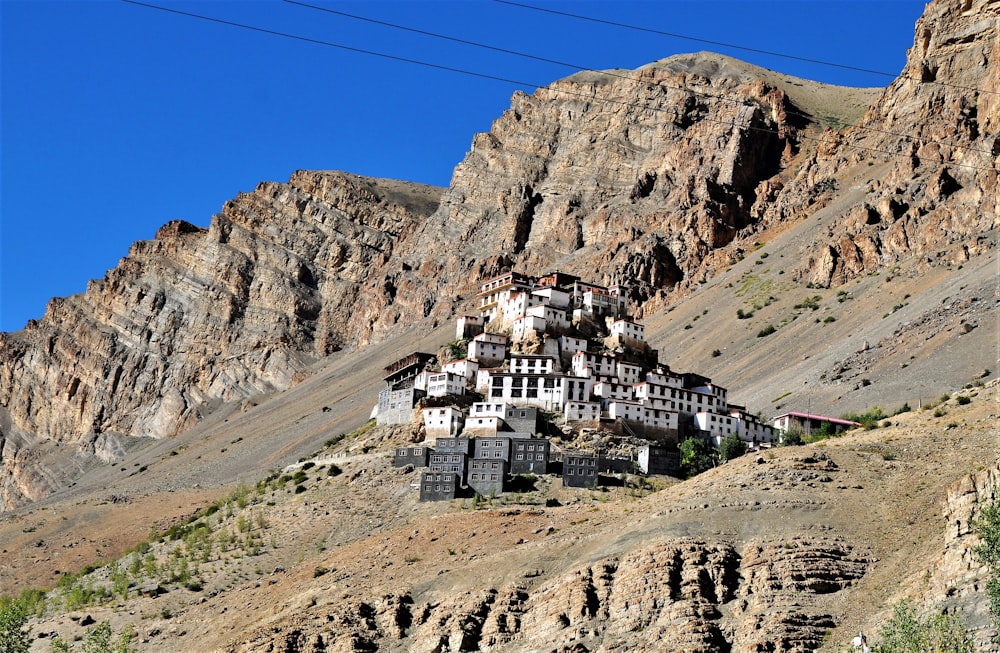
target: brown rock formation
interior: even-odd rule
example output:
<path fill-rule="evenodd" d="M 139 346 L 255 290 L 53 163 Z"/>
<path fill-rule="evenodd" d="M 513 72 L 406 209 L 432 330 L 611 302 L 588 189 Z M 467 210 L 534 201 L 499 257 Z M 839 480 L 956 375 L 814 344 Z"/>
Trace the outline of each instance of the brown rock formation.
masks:
<path fill-rule="evenodd" d="M 932 3 L 921 21 L 907 67 L 852 129 L 813 141 L 821 125 L 852 123 L 874 96 L 873 91 L 823 86 L 706 53 L 673 57 L 632 72 L 579 73 L 530 95 L 517 94 L 489 133 L 476 135 L 448 190 L 335 173 L 298 172 L 285 184 L 267 182 L 229 202 L 206 230 L 181 222 L 167 224 L 152 241 L 136 243 L 117 267 L 79 296 L 53 300 L 45 317 L 15 334 L 0 335 L 0 434 L 4 439 L 3 505 L 11 506 L 60 485 L 58 479 L 22 467 L 38 453 L 17 457 L 23 446 L 102 433 L 160 438 L 180 432 L 222 403 L 290 387 L 319 358 L 345 347 L 382 340 L 421 321 L 446 319 L 476 288 L 479 278 L 512 267 L 534 274 L 556 268 L 605 282 L 629 280 L 640 318 L 654 312 L 739 259 L 762 230 L 802 221 L 824 205 L 842 211 L 843 219 L 816 235 L 792 277 L 821 285 L 839 283 L 917 254 L 929 261 L 975 257 L 995 247 L 998 100 L 992 91 L 997 85 L 997 4 L 994 0 Z M 839 187 L 851 175 L 863 177 L 873 163 L 865 189 Z"/>

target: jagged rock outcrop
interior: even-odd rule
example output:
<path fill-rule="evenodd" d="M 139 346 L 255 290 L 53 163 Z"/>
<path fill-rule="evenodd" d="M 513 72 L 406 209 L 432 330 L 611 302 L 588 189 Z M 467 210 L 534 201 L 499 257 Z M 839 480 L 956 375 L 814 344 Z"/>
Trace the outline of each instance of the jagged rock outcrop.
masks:
<path fill-rule="evenodd" d="M 1000 86 L 1000 71 L 994 63 L 1000 55 L 1000 4 L 994 0 L 931 2 L 916 26 L 916 38 L 902 73 L 883 93 L 856 125 L 843 134 L 828 133 L 812 164 L 804 167 L 766 211 L 768 220 L 783 220 L 820 198 L 844 173 L 870 166 L 862 196 L 847 205 L 828 238 L 817 241 L 798 276 L 817 285 L 838 284 L 912 256 L 923 256 L 927 264 L 938 262 L 960 263 L 995 247 L 1000 215 L 996 194 L 1000 148 L 1000 98 L 995 90 Z"/>
<path fill-rule="evenodd" d="M 989 607 L 990 602 L 986 589 L 987 574 L 983 564 L 974 553 L 974 549 L 980 542 L 973 524 L 981 510 L 997 500 L 1000 495 L 1000 463 L 994 461 L 993 465 L 950 486 L 943 512 L 944 521 L 948 526 L 945 534 L 944 551 L 929 579 L 926 595 L 927 606 L 968 615 L 969 627 L 977 642 L 977 650 L 988 650 L 988 643 L 992 642 L 996 633 Z"/>
<path fill-rule="evenodd" d="M 310 611 L 285 627 L 270 627 L 252 634 L 227 648 L 230 653 L 281 650 L 306 652 L 391 650 L 430 653 L 469 651 L 609 651 L 662 650 L 666 641 L 673 651 L 761 653 L 768 651 L 806 652 L 819 649 L 825 632 L 836 625 L 831 598 L 863 577 L 869 561 L 844 542 L 832 539 L 804 539 L 752 542 L 741 550 L 732 544 L 689 538 L 648 545 L 629 553 L 584 566 L 540 584 L 523 583 L 456 594 L 439 601 L 416 603 L 410 593 L 347 601 L 333 612 Z"/>
<path fill-rule="evenodd" d="M 822 285 L 837 283 L 910 256 L 969 258 L 995 247 L 997 171 L 998 71 L 997 0 L 934 2 L 920 22 L 907 68 L 853 128 L 813 144 L 820 123 L 847 123 L 863 112 L 873 94 L 794 79 L 710 53 L 672 57 L 634 71 L 582 72 L 527 95 L 518 92 L 489 132 L 477 135 L 447 190 L 336 173 L 296 172 L 287 184 L 266 182 L 228 202 L 207 230 L 179 221 L 164 226 L 154 240 L 136 243 L 118 266 L 80 295 L 52 301 L 45 317 L 15 334 L 0 334 L 0 434 L 4 439 L 3 506 L 42 495 L 50 485 L 13 480 L 43 473 L 21 469 L 17 451 L 42 440 L 61 441 L 102 433 L 161 438 L 187 429 L 218 404 L 289 387 L 318 358 L 351 345 L 381 340 L 419 322 L 446 319 L 474 293 L 480 278 L 514 267 L 532 274 L 556 268 L 605 283 L 628 280 L 639 318 L 735 261 L 762 229 L 804 219 L 832 201 L 839 177 L 874 164 L 868 189 L 839 198 L 844 218 L 815 240 L 792 277 Z"/>
<path fill-rule="evenodd" d="M 3 432 L 22 436 L 5 442 L 2 505 L 8 507 L 45 490 L 39 485 L 17 481 L 17 449 L 31 440 L 74 440 L 82 436 L 110 433 L 160 438 L 185 430 L 215 405 L 289 387 L 315 359 L 354 343 L 378 307 L 358 300 L 372 267 L 384 265 L 394 242 L 435 209 L 441 189 L 385 180 L 364 179 L 341 173 L 299 171 L 286 184 L 264 183 L 228 202 L 206 230 L 178 220 L 163 226 L 152 241 L 138 242 L 104 279 L 90 282 L 86 294 L 51 301 L 44 318 L 13 334 L 0 334 L 0 411 L 5 413 Z"/>

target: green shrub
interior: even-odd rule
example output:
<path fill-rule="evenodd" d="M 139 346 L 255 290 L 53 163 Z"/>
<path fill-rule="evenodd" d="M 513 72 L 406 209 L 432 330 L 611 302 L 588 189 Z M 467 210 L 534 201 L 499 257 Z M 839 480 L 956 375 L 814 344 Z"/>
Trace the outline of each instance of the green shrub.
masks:
<path fill-rule="evenodd" d="M 24 627 L 27 620 L 27 616 L 20 602 L 5 596 L 0 598 L 0 651 L 12 653 L 28 653 L 31 644 L 29 635 L 25 632 Z"/>
<path fill-rule="evenodd" d="M 956 400 L 959 405 L 966 405 L 972 402 L 971 397 L 964 395 L 960 395 L 962 396 L 958 396 Z"/>
<path fill-rule="evenodd" d="M 774 333 L 776 330 L 775 326 L 769 324 L 757 333 L 757 337 L 759 338 L 768 336 Z"/>
<path fill-rule="evenodd" d="M 876 639 L 876 644 L 872 648 L 873 653 L 974 653 L 973 642 L 968 635 L 960 618 L 954 614 L 933 614 L 922 619 L 908 602 L 904 602 L 895 606 L 893 618 L 882 626 Z"/>
<path fill-rule="evenodd" d="M 981 544 L 973 548 L 973 552 L 980 562 L 986 565 L 989 571 L 989 577 L 986 587 L 990 602 L 990 610 L 996 626 L 1000 632 L 1000 501 L 995 500 L 990 504 L 983 507 L 973 522 L 973 526 L 981 540 Z M 1000 634 L 994 641 L 1000 645 Z"/>

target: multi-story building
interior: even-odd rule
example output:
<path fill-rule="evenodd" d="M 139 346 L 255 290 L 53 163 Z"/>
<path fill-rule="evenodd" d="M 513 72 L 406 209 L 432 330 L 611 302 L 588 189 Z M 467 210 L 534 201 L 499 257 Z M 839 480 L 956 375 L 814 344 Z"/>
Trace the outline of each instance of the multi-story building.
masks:
<path fill-rule="evenodd" d="M 441 372 L 429 374 L 427 385 L 427 395 L 430 397 L 443 397 L 449 395 L 465 395 L 466 380 L 465 377 L 449 372 Z"/>
<path fill-rule="evenodd" d="M 545 474 L 548 470 L 550 451 L 550 441 L 546 438 L 512 438 L 511 443 L 510 474 Z"/>
<path fill-rule="evenodd" d="M 457 452 L 445 453 L 435 450 L 429 455 L 428 466 L 430 471 L 452 472 L 456 474 L 461 482 L 465 477 L 468 457 L 466 453 Z"/>
<path fill-rule="evenodd" d="M 484 459 L 474 458 L 468 462 L 467 486 L 481 496 L 498 496 L 503 493 L 508 472 L 509 464 L 506 460 L 495 458 Z"/>
<path fill-rule="evenodd" d="M 596 487 L 599 477 L 598 473 L 597 456 L 592 454 L 568 453 L 563 457 L 563 468 L 562 481 L 564 486 L 573 487 Z"/>
<path fill-rule="evenodd" d="M 438 438 L 454 437 L 461 433 L 465 420 L 464 414 L 457 407 L 434 407 L 423 409 L 422 413 L 426 436 Z"/>
<path fill-rule="evenodd" d="M 497 437 L 477 437 L 472 440 L 474 447 L 473 459 L 498 459 L 509 461 L 511 448 L 511 437 L 495 436 Z"/>
<path fill-rule="evenodd" d="M 414 467 L 428 467 L 429 454 L 433 451 L 430 447 L 417 445 L 419 446 L 399 447 L 395 450 L 394 463 L 394 467 L 403 467 L 410 464 Z"/>
<path fill-rule="evenodd" d="M 505 360 L 507 351 L 507 338 L 504 334 L 490 333 L 482 333 L 473 338 L 468 345 L 468 358 L 474 360 L 482 367 L 490 367 L 501 363 Z"/>
<path fill-rule="evenodd" d="M 451 500 L 458 496 L 460 485 L 460 478 L 456 473 L 443 471 L 429 471 L 421 474 L 419 501 L 426 501 Z"/>
<path fill-rule="evenodd" d="M 484 317 L 486 322 L 490 322 L 500 314 L 504 302 L 506 302 L 514 292 L 520 292 L 530 291 L 534 282 L 533 278 L 514 272 L 509 272 L 483 282 L 479 293 L 480 307 L 480 316 Z"/>

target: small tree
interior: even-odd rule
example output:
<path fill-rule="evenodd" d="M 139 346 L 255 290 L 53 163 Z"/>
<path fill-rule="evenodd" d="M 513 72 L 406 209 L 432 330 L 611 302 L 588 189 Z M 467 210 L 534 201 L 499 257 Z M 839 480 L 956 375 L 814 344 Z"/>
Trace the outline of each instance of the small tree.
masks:
<path fill-rule="evenodd" d="M 24 610 L 18 601 L 7 597 L 0 597 L 0 651 L 7 653 L 28 653 L 31 644 L 29 635 L 23 630 L 27 617 Z"/>
<path fill-rule="evenodd" d="M 781 438 L 780 443 L 783 446 L 798 446 L 803 444 L 803 435 L 801 431 L 797 429 L 790 429 L 785 431 Z"/>
<path fill-rule="evenodd" d="M 924 619 L 920 618 L 915 609 L 906 601 L 895 606 L 893 618 L 880 629 L 877 644 L 872 650 L 876 653 L 974 653 L 973 643 L 959 617 L 953 614 L 933 614 Z"/>
<path fill-rule="evenodd" d="M 722 461 L 727 461 L 741 456 L 745 454 L 747 450 L 747 445 L 736 434 L 732 434 L 723 440 L 720 446 L 719 454 Z"/>
<path fill-rule="evenodd" d="M 993 618 L 998 631 L 1000 630 L 1000 501 L 995 500 L 982 509 L 973 524 L 982 542 L 972 550 L 979 560 L 988 567 L 990 577 L 987 583 L 987 591 L 990 601 L 990 607 Z M 995 639 L 1000 644 L 1000 631 Z"/>
<path fill-rule="evenodd" d="M 714 466 L 714 452 L 708 442 L 699 437 L 691 437 L 680 444 L 681 462 L 681 468 L 686 478 L 692 477 L 709 469 Z"/>

